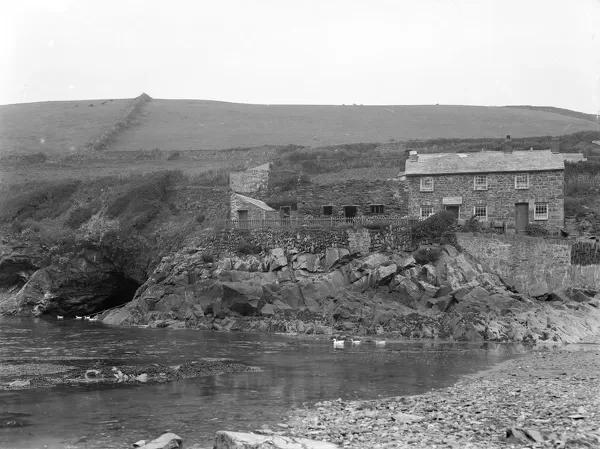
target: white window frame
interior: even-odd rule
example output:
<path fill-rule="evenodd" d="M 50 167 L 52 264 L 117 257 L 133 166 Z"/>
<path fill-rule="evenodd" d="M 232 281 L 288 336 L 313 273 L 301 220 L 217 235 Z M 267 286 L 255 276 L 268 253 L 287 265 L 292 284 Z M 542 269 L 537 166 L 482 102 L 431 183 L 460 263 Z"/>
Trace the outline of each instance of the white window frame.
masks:
<path fill-rule="evenodd" d="M 432 177 L 426 176 L 428 177 L 421 177 L 420 180 L 420 191 L 425 192 L 430 192 L 434 191 L 434 178 Z M 425 185 L 424 182 L 429 180 L 430 181 L 430 185 Z"/>
<path fill-rule="evenodd" d="M 474 190 L 483 191 L 488 190 L 488 176 L 486 175 L 475 175 L 474 178 Z M 481 185 L 483 184 L 477 182 L 478 178 L 484 178 L 485 182 L 485 185 Z"/>
<path fill-rule="evenodd" d="M 549 214 L 549 204 L 547 203 L 540 202 L 534 204 L 534 220 L 548 220 Z M 538 213 L 538 206 L 542 207 L 543 205 L 545 208 L 545 212 L 543 213 Z"/>
<path fill-rule="evenodd" d="M 529 189 L 529 176 L 528 172 L 523 174 L 519 174 L 515 175 L 514 183 L 515 185 L 515 189 Z M 519 177 L 525 177 L 525 182 L 519 182 Z"/>
<path fill-rule="evenodd" d="M 488 209 L 487 205 L 476 205 L 474 206 L 473 207 L 473 216 L 474 216 L 480 221 L 487 221 L 488 217 Z M 477 213 L 477 208 L 484 208 L 485 212 L 485 216 L 478 216 Z"/>
<path fill-rule="evenodd" d="M 435 214 L 434 209 L 432 205 L 423 205 L 421 206 L 420 207 L 420 219 L 423 220 Z M 425 216 L 423 213 L 423 209 L 426 208 L 430 208 L 432 212 Z"/>

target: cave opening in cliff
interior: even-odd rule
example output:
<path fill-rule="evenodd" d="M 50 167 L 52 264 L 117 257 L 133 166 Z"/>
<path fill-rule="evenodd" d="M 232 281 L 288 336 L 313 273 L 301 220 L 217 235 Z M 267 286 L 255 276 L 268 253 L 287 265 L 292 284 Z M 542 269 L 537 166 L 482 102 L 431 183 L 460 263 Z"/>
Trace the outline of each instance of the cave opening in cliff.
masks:
<path fill-rule="evenodd" d="M 138 282 L 120 273 L 113 273 L 113 288 L 111 292 L 101 304 L 97 308 L 94 312 L 98 312 L 123 305 L 131 301 L 140 285 Z"/>

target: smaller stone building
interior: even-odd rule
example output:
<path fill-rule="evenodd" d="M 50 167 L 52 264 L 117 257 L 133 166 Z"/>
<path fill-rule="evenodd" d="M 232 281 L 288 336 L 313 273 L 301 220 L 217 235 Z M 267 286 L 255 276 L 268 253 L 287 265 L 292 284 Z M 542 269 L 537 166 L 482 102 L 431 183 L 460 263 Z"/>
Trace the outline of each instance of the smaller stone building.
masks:
<path fill-rule="evenodd" d="M 231 219 L 243 222 L 249 222 L 265 220 L 279 220 L 279 213 L 262 201 L 236 193 L 232 193 L 230 199 L 230 205 Z"/>
<path fill-rule="evenodd" d="M 512 151 L 508 144 L 503 151 L 485 151 L 474 153 L 450 153 L 422 154 L 412 151 L 406 163 L 406 176 L 408 188 L 408 209 L 411 216 L 423 218 L 443 210 L 451 211 L 464 220 L 474 216 L 483 221 L 498 221 L 514 226 L 518 232 L 524 232 L 528 223 L 535 223 L 554 230 L 564 226 L 564 158 L 557 150 Z"/>
<path fill-rule="evenodd" d="M 267 163 L 241 172 L 234 172 L 230 173 L 230 180 L 229 184 L 232 191 L 244 194 L 255 194 L 259 192 L 267 190 L 269 185 L 269 179 L 271 168 L 271 163 Z"/>
<path fill-rule="evenodd" d="M 315 178 L 311 184 L 299 186 L 297 190 L 298 208 L 298 214 L 315 216 L 349 218 L 365 216 L 406 216 L 406 199 L 405 184 L 398 176 L 398 168 L 376 168 L 360 175 L 351 170 L 341 174 L 327 174 Z"/>

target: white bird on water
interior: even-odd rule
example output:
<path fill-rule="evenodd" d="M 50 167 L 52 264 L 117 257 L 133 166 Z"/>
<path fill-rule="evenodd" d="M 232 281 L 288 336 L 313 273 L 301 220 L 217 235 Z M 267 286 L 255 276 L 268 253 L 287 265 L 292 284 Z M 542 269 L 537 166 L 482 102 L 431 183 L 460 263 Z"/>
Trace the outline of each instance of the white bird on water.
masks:
<path fill-rule="evenodd" d="M 384 346 L 386 345 L 386 341 L 384 340 L 376 340 L 375 343 L 376 346 Z"/>
<path fill-rule="evenodd" d="M 91 317 L 87 320 L 90 321 L 95 322 L 99 321 L 98 317 L 96 315 L 95 317 Z"/>
<path fill-rule="evenodd" d="M 57 320 L 63 320 L 64 318 L 64 316 L 58 315 L 56 316 Z"/>
<path fill-rule="evenodd" d="M 77 316 L 76 314 L 75 318 L 76 320 L 80 320 L 84 318 L 81 316 Z"/>
<path fill-rule="evenodd" d="M 344 340 L 339 340 L 335 338 L 333 338 L 333 344 L 334 348 L 339 348 L 344 347 Z"/>
<path fill-rule="evenodd" d="M 355 345 L 360 345 L 361 341 L 362 340 L 356 339 L 351 339 L 352 344 Z"/>

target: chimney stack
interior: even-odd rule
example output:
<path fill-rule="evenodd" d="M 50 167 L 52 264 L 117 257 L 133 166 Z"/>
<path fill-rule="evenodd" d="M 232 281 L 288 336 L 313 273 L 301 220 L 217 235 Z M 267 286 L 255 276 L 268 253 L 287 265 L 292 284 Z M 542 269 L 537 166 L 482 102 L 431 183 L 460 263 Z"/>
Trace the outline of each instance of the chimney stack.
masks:
<path fill-rule="evenodd" d="M 560 141 L 559 137 L 553 137 L 551 143 L 551 152 L 556 154 L 560 153 Z"/>
<path fill-rule="evenodd" d="M 511 136 L 507 134 L 506 139 L 503 145 L 503 151 L 506 153 L 512 153 L 512 143 Z"/>
<path fill-rule="evenodd" d="M 418 154 L 416 150 L 411 150 L 409 153 L 409 161 L 416 162 L 418 161 Z"/>

